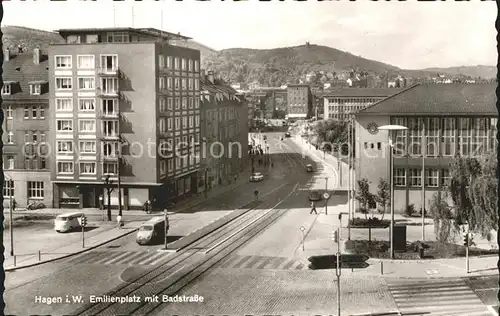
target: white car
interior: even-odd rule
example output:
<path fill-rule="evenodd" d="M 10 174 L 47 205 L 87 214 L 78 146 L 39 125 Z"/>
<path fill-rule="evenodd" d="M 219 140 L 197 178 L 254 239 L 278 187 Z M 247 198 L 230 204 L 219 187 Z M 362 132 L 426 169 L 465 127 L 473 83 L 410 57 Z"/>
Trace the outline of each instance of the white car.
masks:
<path fill-rule="evenodd" d="M 258 182 L 263 180 L 264 179 L 264 175 L 262 173 L 256 172 L 258 173 L 253 173 L 250 178 L 250 182 Z"/>

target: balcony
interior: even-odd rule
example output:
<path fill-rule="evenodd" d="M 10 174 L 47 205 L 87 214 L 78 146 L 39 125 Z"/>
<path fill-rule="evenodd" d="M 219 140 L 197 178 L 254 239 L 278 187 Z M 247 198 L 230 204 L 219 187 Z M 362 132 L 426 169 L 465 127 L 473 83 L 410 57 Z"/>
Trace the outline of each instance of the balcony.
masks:
<path fill-rule="evenodd" d="M 104 77 L 116 77 L 120 75 L 120 71 L 118 67 L 101 67 L 103 68 L 98 68 L 98 70 L 97 71 L 99 76 Z"/>
<path fill-rule="evenodd" d="M 103 153 L 102 155 L 102 159 L 105 161 L 117 162 L 118 160 L 118 153 Z"/>
<path fill-rule="evenodd" d="M 115 132 L 117 133 L 103 133 L 101 136 L 102 139 L 105 140 L 114 140 L 118 141 L 120 137 L 119 134 L 120 133 Z"/>
<path fill-rule="evenodd" d="M 98 97 L 105 98 L 118 98 L 120 97 L 120 93 L 118 89 L 97 89 L 97 93 Z"/>
<path fill-rule="evenodd" d="M 109 112 L 108 111 L 104 112 L 100 112 L 100 118 L 105 119 L 114 119 L 118 120 L 120 117 L 120 115 L 118 111 L 114 112 L 116 111 Z"/>

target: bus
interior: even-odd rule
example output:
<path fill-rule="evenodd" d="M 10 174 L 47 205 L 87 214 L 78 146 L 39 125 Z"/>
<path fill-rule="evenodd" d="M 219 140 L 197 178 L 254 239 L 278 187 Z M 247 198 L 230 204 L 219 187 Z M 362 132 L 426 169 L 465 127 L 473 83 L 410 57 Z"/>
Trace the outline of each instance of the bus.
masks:
<path fill-rule="evenodd" d="M 137 233 L 136 238 L 136 242 L 140 245 L 156 244 L 162 242 L 165 237 L 165 221 L 164 217 L 157 216 L 159 217 L 154 217 L 149 220 L 141 225 Z M 166 231 L 169 227 L 168 221 Z"/>

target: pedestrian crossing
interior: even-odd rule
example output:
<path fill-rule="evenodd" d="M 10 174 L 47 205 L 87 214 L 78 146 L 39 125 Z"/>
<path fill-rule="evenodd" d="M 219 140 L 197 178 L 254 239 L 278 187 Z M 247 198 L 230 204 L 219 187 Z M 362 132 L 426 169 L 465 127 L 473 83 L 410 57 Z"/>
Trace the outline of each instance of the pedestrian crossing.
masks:
<path fill-rule="evenodd" d="M 170 253 L 155 251 L 94 251 L 92 252 L 88 252 L 69 260 L 68 263 L 73 264 L 85 264 L 108 265 L 126 265 L 130 266 L 145 265 L 158 265 L 163 263 L 168 260 Z"/>
<path fill-rule="evenodd" d="M 387 280 L 388 287 L 401 314 L 418 315 L 445 316 L 492 316 L 486 307 L 471 288 L 461 279 L 446 279 L 422 280 L 416 281 L 399 279 L 397 280 Z"/>
<path fill-rule="evenodd" d="M 217 265 L 216 268 L 227 269 L 258 269 L 262 270 L 266 269 L 285 270 L 308 270 L 308 267 L 299 261 L 291 259 L 284 257 L 260 256 L 255 256 L 251 255 L 245 256 L 239 255 L 235 255 L 228 258 Z"/>

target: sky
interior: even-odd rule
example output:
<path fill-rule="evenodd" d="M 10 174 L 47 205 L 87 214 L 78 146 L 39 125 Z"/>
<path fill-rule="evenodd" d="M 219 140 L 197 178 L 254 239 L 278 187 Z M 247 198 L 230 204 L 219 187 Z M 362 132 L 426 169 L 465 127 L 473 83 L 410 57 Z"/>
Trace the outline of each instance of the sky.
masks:
<path fill-rule="evenodd" d="M 239 47 L 261 49 L 303 45 L 307 41 L 313 44 L 328 46 L 370 59 L 390 64 L 405 69 L 484 65 L 496 65 L 497 58 L 495 20 L 497 15 L 496 1 L 472 0 L 468 2 L 445 1 L 431 2 L 419 2 L 412 0 L 403 2 L 359 0 L 353 3 L 346 0 L 297 2 L 289 0 L 281 2 L 273 1 L 269 3 L 252 0 L 238 2 L 214 0 L 203 2 L 188 0 L 181 2 L 171 0 L 135 2 L 131 0 L 120 2 L 102 0 L 93 2 L 74 0 L 62 2 L 12 0 L 3 3 L 4 13 L 2 25 L 14 25 L 53 31 L 61 28 L 118 27 L 152 27 L 188 36 L 209 47 L 220 49 Z"/>

